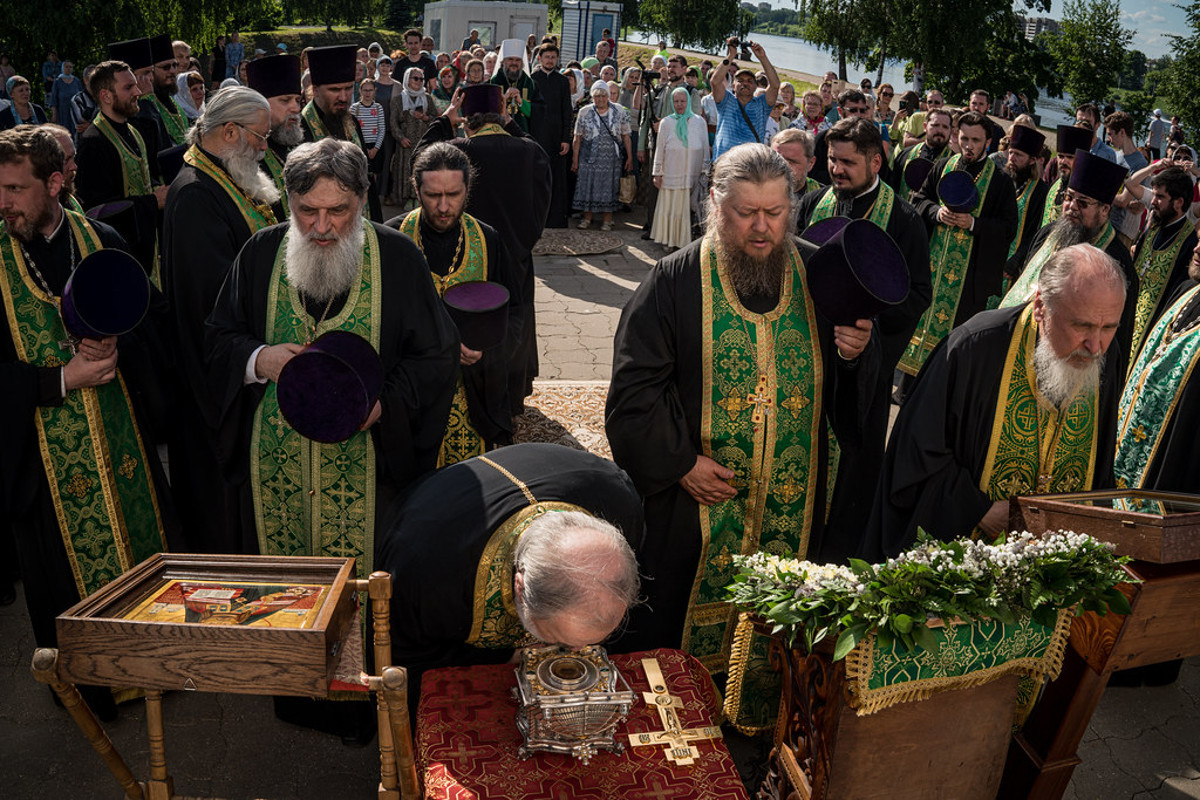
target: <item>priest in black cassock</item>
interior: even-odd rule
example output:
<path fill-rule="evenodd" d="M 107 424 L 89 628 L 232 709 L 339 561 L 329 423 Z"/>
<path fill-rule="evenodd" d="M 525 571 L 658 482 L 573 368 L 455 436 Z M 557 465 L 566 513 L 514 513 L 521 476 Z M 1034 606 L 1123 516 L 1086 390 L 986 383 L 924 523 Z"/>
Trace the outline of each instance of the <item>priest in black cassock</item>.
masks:
<path fill-rule="evenodd" d="M 764 144 L 744 144 L 727 151 L 713 168 L 711 226 L 704 237 L 657 263 L 625 307 L 615 338 L 613 375 L 606 410 L 606 430 L 616 462 L 629 473 L 644 500 L 648 535 L 642 561 L 651 611 L 670 636 L 665 646 L 683 646 L 715 674 L 728 671 L 736 614 L 723 593 L 735 574 L 731 556 L 760 550 L 804 556 L 822 551 L 830 429 L 844 447 L 858 446 L 866 405 L 876 379 L 877 345 L 871 345 L 871 321 L 836 327 L 816 313 L 806 285 L 806 258 L 813 248 L 792 238 L 796 213 L 788 163 Z M 728 693 L 743 703 L 726 714 L 748 729 L 769 726 L 773 699 L 746 682 L 744 691 Z"/>
<path fill-rule="evenodd" d="M 419 207 L 384 224 L 410 237 L 424 254 L 440 297 L 452 287 L 464 282 L 485 281 L 502 285 L 508 292 L 508 308 L 500 310 L 508 319 L 500 342 L 482 351 L 468 346 L 468 331 L 461 331 L 460 376 L 438 459 L 439 468 L 512 443 L 513 424 L 508 397 L 508 353 L 519 340 L 522 321 L 520 288 L 496 230 L 463 212 L 472 188 L 472 167 L 465 153 L 448 143 L 440 142 L 424 148 L 413 162 L 412 171 Z M 481 315 L 477 327 L 484 326 L 483 335 L 487 335 L 493 324 Z M 496 312 L 488 311 L 485 316 L 494 317 Z"/>
<path fill-rule="evenodd" d="M 157 161 L 157 153 L 172 145 L 155 110 L 148 98 L 154 93 L 154 57 L 148 37 L 107 44 L 107 53 L 110 60 L 123 61 L 129 65 L 136 79 L 139 93 L 137 101 L 137 113 L 131 116 L 129 122 L 143 138 L 150 159 L 152 174 L 156 183 L 162 182 Z"/>
<path fill-rule="evenodd" d="M 885 309 L 876 320 L 880 341 L 880 364 L 860 448 L 848 449 L 840 457 L 834 496 L 836 515 L 831 515 L 823 548 L 813 555 L 819 562 L 843 562 L 852 552 L 870 515 L 884 450 L 889 416 L 893 372 L 930 300 L 929 246 L 925 226 L 915 209 L 878 176 L 883 159 L 882 141 L 876 124 L 853 116 L 837 122 L 826 134 L 828 169 L 833 185 L 823 191 L 806 193 L 799 202 L 800 228 L 834 217 L 869 220 L 887 232 L 900 249 L 908 269 L 909 292 L 903 303 Z"/>
<path fill-rule="evenodd" d="M 952 118 L 949 111 L 941 107 L 935 107 L 925 112 L 924 129 L 924 139 L 897 152 L 893 159 L 889 182 L 895 192 L 907 200 L 912 201 L 914 192 L 905 180 L 905 171 L 909 163 L 915 159 L 921 158 L 934 163 L 951 155 L 949 144 L 952 128 Z"/>
<path fill-rule="evenodd" d="M 1031 250 L 1031 243 L 1042 225 L 1041 221 L 1049 187 L 1041 179 L 1037 163 L 1045 142 L 1045 135 L 1036 129 L 1025 125 L 1014 125 L 1009 132 L 1010 143 L 1005 155 L 1005 172 L 1013 182 L 1017 206 L 1018 232 L 1009 248 L 1004 274 L 1006 285 L 1010 286 L 1019 274 Z"/>
<path fill-rule="evenodd" d="M 978 533 L 992 538 L 1007 528 L 1009 499 L 1013 496 L 1081 491 L 1111 486 L 1117 404 L 1123 377 L 1118 369 L 1120 345 L 1114 341 L 1125 298 L 1125 279 L 1117 262 L 1087 243 L 1059 250 L 1042 268 L 1034 300 L 1019 306 L 982 312 L 951 332 L 928 359 L 897 419 L 889 441 L 874 512 L 857 556 L 875 562 L 897 555 L 913 543 L 919 527 L 943 541 Z"/>
<path fill-rule="evenodd" d="M 424 258 L 409 238 L 362 218 L 368 183 L 366 155 L 354 145 L 329 138 L 296 147 L 284 168 L 292 212 L 289 223 L 264 229 L 250 237 L 236 258 L 206 324 L 206 359 L 221 426 L 220 450 L 230 481 L 248 488 L 253 501 L 244 503 L 262 554 L 354 556 L 363 579 L 371 572 L 377 513 L 416 478 L 434 468 L 454 388 L 459 347 L 456 333 L 435 291 Z M 384 373 L 382 393 L 357 433 L 337 444 L 325 444 L 301 435 L 280 413 L 276 381 L 285 365 L 319 336 L 333 330 L 347 331 L 365 338 L 379 354 Z"/>
<path fill-rule="evenodd" d="M 205 325 L 230 268 L 245 242 L 256 232 L 277 223 L 270 206 L 280 197 L 274 183 L 259 167 L 269 126 L 270 106 L 255 90 L 238 86 L 220 90 L 210 98 L 191 132 L 192 144 L 171 187 L 165 207 L 163 288 L 172 306 L 182 382 L 178 394 L 180 417 L 193 422 L 171 427 L 169 445 L 173 495 L 180 510 L 189 552 L 257 553 L 257 537 L 253 526 L 248 526 L 239 503 L 244 488 L 228 482 L 222 472 L 218 455 L 219 411 L 206 374 L 204 345 Z"/>
<path fill-rule="evenodd" d="M 186 144 L 186 136 L 189 125 L 188 119 L 176 104 L 174 98 L 178 91 L 177 77 L 180 67 L 176 60 L 171 35 L 159 34 L 148 39 L 152 62 L 150 91 L 144 93 L 139 102 L 142 110 L 140 115 L 153 119 L 157 125 L 160 149 Z"/>
<path fill-rule="evenodd" d="M 911 376 L 916 374 L 932 350 L 951 330 L 987 307 L 990 299 L 999 300 L 1002 286 L 1002 274 L 1010 244 L 1017 234 L 1017 208 L 1012 180 L 987 156 L 987 145 L 993 123 L 987 116 L 971 111 L 960 116 L 958 138 L 960 153 L 936 162 L 920 190 L 914 196 L 914 206 L 925 222 L 930 233 L 930 267 L 934 290 L 930 303 L 900 361 L 900 370 Z M 938 191 L 944 179 L 954 171 L 964 171 L 973 180 L 978 199 L 970 209 L 954 211 L 943 202 Z"/>
<path fill-rule="evenodd" d="M 291 55 L 278 55 L 251 61 L 247 66 L 247 78 L 249 87 L 265 97 L 270 105 L 270 137 L 261 162 L 262 169 L 269 175 L 279 192 L 279 200 L 272 208 L 278 221 L 283 221 L 288 217 L 287 194 L 283 179 L 283 166 L 290 151 L 305 139 L 301 121 L 301 109 L 304 104 L 300 79 L 301 71 L 299 58 Z"/>
<path fill-rule="evenodd" d="M 532 107 L 530 121 L 530 133 L 546 153 L 551 167 L 552 192 L 546 228 L 567 228 L 569 205 L 568 182 L 570 149 L 573 134 L 571 93 L 568 78 L 558 71 L 559 47 L 551 41 L 540 46 L 537 53 L 538 65 L 530 75 L 542 102 Z"/>
<path fill-rule="evenodd" d="M 514 417 L 524 412 L 524 399 L 532 395 L 532 383 L 538 374 L 538 356 L 534 296 L 535 286 L 532 251 L 544 228 L 552 191 L 551 170 L 546 152 L 504 112 L 502 93 L 494 85 L 467 86 L 457 92 L 443 115 L 433 120 L 414 152 L 415 159 L 424 147 L 439 141 L 449 141 L 468 155 L 477 173 L 467 206 L 467 213 L 494 228 L 502 238 L 520 285 L 522 302 L 521 341 L 509 355 L 509 403 Z M 466 138 L 455 138 L 454 130 L 461 124 L 466 128 Z"/>
<path fill-rule="evenodd" d="M 628 476 L 609 460 L 584 452 L 549 443 L 513 445 L 455 464 L 428 477 L 386 515 L 376 540 L 376 566 L 393 574 L 391 629 L 393 661 L 409 670 L 409 700 L 415 708 L 422 673 L 430 668 L 507 662 L 517 648 L 540 640 L 578 646 L 602 642 L 617 626 L 637 597 L 638 577 L 634 552 L 642 542 L 644 528 L 638 495 Z M 566 641 L 556 634 L 558 625 L 537 624 L 549 614 L 525 607 L 528 595 L 515 585 L 516 573 L 534 589 L 544 591 L 551 582 L 567 580 L 554 567 L 589 563 L 603 579 L 567 591 L 577 598 L 575 606 L 556 615 L 585 620 L 586 640 Z M 615 644 L 606 645 L 619 652 L 653 646 L 645 631 L 627 630 Z M 538 544 L 540 569 L 530 571 L 515 554 L 519 545 Z M 579 538 L 580 523 L 591 536 Z M 547 522 L 558 529 L 547 536 Z"/>
<path fill-rule="evenodd" d="M 91 77 L 91 92 L 100 108 L 92 125 L 80 136 L 76 158 L 78 163 L 77 192 L 80 203 L 86 208 L 127 200 L 131 209 L 114 219 L 118 229 L 131 246 L 131 251 L 150 275 L 157 277 L 157 239 L 159 210 L 165 202 L 167 189 L 157 178 L 157 155 L 130 120 L 138 113 L 137 98 L 141 95 L 133 73 L 126 62 L 109 60 L 98 65 Z"/>

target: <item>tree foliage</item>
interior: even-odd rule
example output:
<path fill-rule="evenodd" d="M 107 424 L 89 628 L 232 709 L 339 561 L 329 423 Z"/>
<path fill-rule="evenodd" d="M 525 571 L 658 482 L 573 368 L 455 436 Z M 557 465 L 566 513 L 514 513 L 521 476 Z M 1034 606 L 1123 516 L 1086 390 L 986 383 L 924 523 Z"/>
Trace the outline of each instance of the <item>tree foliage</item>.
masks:
<path fill-rule="evenodd" d="M 803 20 L 802 37 L 833 54 L 838 62 L 838 75 L 841 80 L 847 80 L 847 62 L 864 63 L 881 34 L 880 23 L 884 18 L 888 4 L 879 0 L 804 0 L 801 10 Z"/>
<path fill-rule="evenodd" d="M 1143 89 L 1145 80 L 1149 67 L 1149 63 L 1145 53 L 1136 49 L 1126 51 L 1124 62 L 1116 84 L 1121 89 L 1137 91 Z"/>
<path fill-rule="evenodd" d="M 1200 84 L 1200 0 L 1193 0 L 1183 8 L 1189 31 L 1186 35 L 1175 35 L 1170 37 L 1172 44 L 1172 58 L 1159 85 L 1160 91 L 1172 111 L 1180 116 L 1185 128 L 1193 132 L 1200 130 L 1200 109 L 1195 102 L 1196 89 Z"/>
<path fill-rule="evenodd" d="M 689 47 L 711 50 L 721 49 L 724 40 L 736 30 L 739 17 L 739 6 L 737 0 L 644 0 L 639 5 L 638 13 L 641 27 L 668 40 L 674 47 Z"/>
<path fill-rule="evenodd" d="M 1102 101 L 1108 92 L 1109 87 L 1115 85 L 1125 63 L 1127 46 L 1132 40 L 1133 32 L 1120 25 L 1120 4 L 1111 0 L 1069 0 L 1065 3 L 1060 33 L 1046 36 L 1047 47 L 1055 59 L 1063 87 L 1078 104 L 1087 101 Z"/>

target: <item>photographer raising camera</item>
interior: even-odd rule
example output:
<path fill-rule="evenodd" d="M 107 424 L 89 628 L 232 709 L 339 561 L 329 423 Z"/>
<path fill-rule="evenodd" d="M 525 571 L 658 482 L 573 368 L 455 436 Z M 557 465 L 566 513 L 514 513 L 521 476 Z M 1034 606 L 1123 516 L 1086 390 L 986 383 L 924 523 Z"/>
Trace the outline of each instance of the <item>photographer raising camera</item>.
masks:
<path fill-rule="evenodd" d="M 746 68 L 738 69 L 735 60 L 740 42 L 736 37 L 727 41 L 728 49 L 727 58 L 717 67 L 712 80 L 712 96 L 718 111 L 717 133 L 712 155 L 715 162 L 723 152 L 740 144 L 757 142 L 765 144 L 767 119 L 778 95 L 780 80 L 774 67 L 769 61 L 761 44 L 749 43 L 749 48 L 766 73 L 768 85 L 763 94 L 756 96 L 755 72 Z M 731 68 L 735 70 L 732 96 L 725 88 L 724 77 Z"/>

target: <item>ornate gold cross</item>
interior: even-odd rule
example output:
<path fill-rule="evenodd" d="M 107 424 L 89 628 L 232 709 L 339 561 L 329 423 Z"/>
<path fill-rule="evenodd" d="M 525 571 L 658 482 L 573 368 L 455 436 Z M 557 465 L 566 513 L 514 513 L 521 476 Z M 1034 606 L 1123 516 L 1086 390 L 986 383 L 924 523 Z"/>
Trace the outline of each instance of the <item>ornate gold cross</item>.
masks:
<path fill-rule="evenodd" d="M 642 694 L 647 704 L 657 708 L 664 730 L 628 735 L 632 747 L 661 744 L 667 745 L 664 754 L 669 761 L 681 766 L 692 765 L 700 752 L 690 743 L 694 741 L 723 738 L 719 726 L 708 726 L 685 730 L 680 723 L 676 709 L 682 706 L 682 701 L 670 695 L 657 660 L 650 657 L 641 661 L 651 690 Z"/>
<path fill-rule="evenodd" d="M 755 407 L 752 416 L 752 422 L 756 424 L 763 421 L 775 401 L 768 391 L 768 377 L 763 374 L 759 379 L 754 393 L 746 396 L 746 401 Z"/>

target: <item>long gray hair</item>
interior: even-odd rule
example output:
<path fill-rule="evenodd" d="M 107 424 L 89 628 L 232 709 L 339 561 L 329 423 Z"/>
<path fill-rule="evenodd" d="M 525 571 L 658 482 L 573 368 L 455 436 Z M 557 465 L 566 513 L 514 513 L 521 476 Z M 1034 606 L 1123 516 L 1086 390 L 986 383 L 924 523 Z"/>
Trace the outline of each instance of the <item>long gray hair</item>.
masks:
<path fill-rule="evenodd" d="M 368 166 L 365 154 L 361 148 L 352 143 L 328 137 L 319 141 L 301 144 L 290 153 L 284 167 L 284 178 L 289 194 L 302 195 L 310 192 L 319 179 L 325 177 L 333 178 L 342 188 L 360 197 L 364 197 L 368 189 Z"/>
<path fill-rule="evenodd" d="M 203 111 L 187 134 L 189 144 L 199 145 L 202 137 L 230 123 L 248 125 L 255 123 L 262 113 L 270 114 L 270 105 L 266 98 L 254 90 L 241 86 L 236 86 L 220 90 L 207 100 Z"/>
<path fill-rule="evenodd" d="M 795 230 L 798 213 L 798 199 L 793 189 L 793 177 L 790 167 L 782 156 L 764 144 L 749 143 L 736 146 L 722 154 L 713 165 L 710 183 L 711 196 L 707 209 L 706 224 L 712 225 L 714 210 L 723 207 L 735 184 L 746 183 L 761 184 L 782 178 L 789 188 L 789 221 L 788 230 Z"/>

